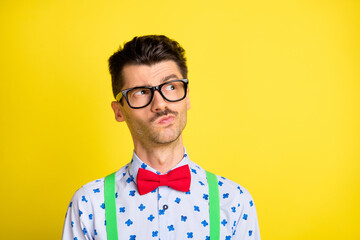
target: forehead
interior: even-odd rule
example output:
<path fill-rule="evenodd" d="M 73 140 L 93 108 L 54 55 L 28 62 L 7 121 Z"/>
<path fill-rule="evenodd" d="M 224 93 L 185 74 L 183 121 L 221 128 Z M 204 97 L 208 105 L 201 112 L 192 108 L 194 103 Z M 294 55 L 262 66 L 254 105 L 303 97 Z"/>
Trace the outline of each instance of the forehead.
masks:
<path fill-rule="evenodd" d="M 158 85 L 167 80 L 179 79 L 184 78 L 180 72 L 178 65 L 172 60 L 167 60 L 169 61 L 164 61 L 150 65 L 125 65 L 122 71 L 122 74 L 124 82 L 123 89 L 131 88 L 138 86 L 153 86 Z"/>

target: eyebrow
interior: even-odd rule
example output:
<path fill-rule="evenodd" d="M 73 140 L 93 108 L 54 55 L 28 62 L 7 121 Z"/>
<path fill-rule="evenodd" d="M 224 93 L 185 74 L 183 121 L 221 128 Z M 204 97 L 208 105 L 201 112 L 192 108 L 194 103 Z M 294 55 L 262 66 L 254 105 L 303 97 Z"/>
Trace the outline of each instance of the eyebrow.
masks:
<path fill-rule="evenodd" d="M 165 77 L 161 80 L 161 83 L 163 83 L 171 79 L 179 79 L 179 77 L 175 74 L 171 74 Z"/>
<path fill-rule="evenodd" d="M 163 78 L 160 82 L 163 83 L 171 79 L 176 79 L 174 80 L 181 79 L 175 74 L 171 74 Z M 138 88 L 145 87 L 153 87 L 150 85 L 146 85 L 142 86 L 138 86 L 132 87 L 132 88 L 136 88 L 140 87 Z M 131 89 L 131 88 L 127 88 L 128 89 L 124 89 L 124 90 Z"/>

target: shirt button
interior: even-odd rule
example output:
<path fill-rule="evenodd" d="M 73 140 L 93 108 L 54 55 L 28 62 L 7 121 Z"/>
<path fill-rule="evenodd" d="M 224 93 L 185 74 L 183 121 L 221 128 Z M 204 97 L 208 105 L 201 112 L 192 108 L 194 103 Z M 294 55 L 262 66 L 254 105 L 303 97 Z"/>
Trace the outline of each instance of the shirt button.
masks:
<path fill-rule="evenodd" d="M 163 210 L 167 210 L 168 209 L 168 205 L 164 204 L 166 205 L 163 205 Z"/>

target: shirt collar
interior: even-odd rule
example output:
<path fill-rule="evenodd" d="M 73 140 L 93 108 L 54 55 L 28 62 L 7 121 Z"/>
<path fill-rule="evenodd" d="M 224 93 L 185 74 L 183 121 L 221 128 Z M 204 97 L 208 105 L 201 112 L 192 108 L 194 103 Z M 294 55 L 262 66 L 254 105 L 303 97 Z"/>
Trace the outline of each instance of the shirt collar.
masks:
<path fill-rule="evenodd" d="M 139 168 L 142 168 L 150 171 L 160 175 L 161 173 L 151 167 L 143 162 L 136 154 L 134 150 L 133 155 L 133 156 L 128 168 L 128 172 L 132 180 L 136 183 L 137 176 Z M 186 150 L 184 146 L 184 155 L 182 160 L 173 168 L 170 171 L 174 169 L 190 163 L 190 159 L 189 158 Z"/>

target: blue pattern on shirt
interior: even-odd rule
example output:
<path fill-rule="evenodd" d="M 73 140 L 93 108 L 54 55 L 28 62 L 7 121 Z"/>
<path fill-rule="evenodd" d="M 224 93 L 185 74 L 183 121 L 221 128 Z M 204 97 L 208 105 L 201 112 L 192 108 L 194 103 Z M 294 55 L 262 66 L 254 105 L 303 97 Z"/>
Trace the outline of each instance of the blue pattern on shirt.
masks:
<path fill-rule="evenodd" d="M 188 164 L 191 172 L 192 182 L 190 190 L 186 193 L 173 190 L 164 185 L 145 195 L 139 195 L 136 186 L 137 169 L 144 168 L 155 173 L 161 174 L 144 163 L 134 154 L 131 162 L 116 173 L 116 199 L 119 240 L 128 239 L 174 239 L 178 240 L 189 239 L 210 239 L 208 186 L 205 171 L 190 160 L 186 153 L 183 160 L 176 167 Z M 103 193 L 104 179 L 99 179 L 85 185 L 75 193 L 68 207 L 63 234 L 63 240 L 88 240 L 92 239 L 99 240 L 106 239 L 105 207 Z M 218 176 L 220 203 L 221 210 L 220 215 L 220 240 L 233 239 L 260 240 L 255 206 L 252 198 L 246 189 L 228 179 Z M 169 206 L 164 209 L 164 205 Z"/>

